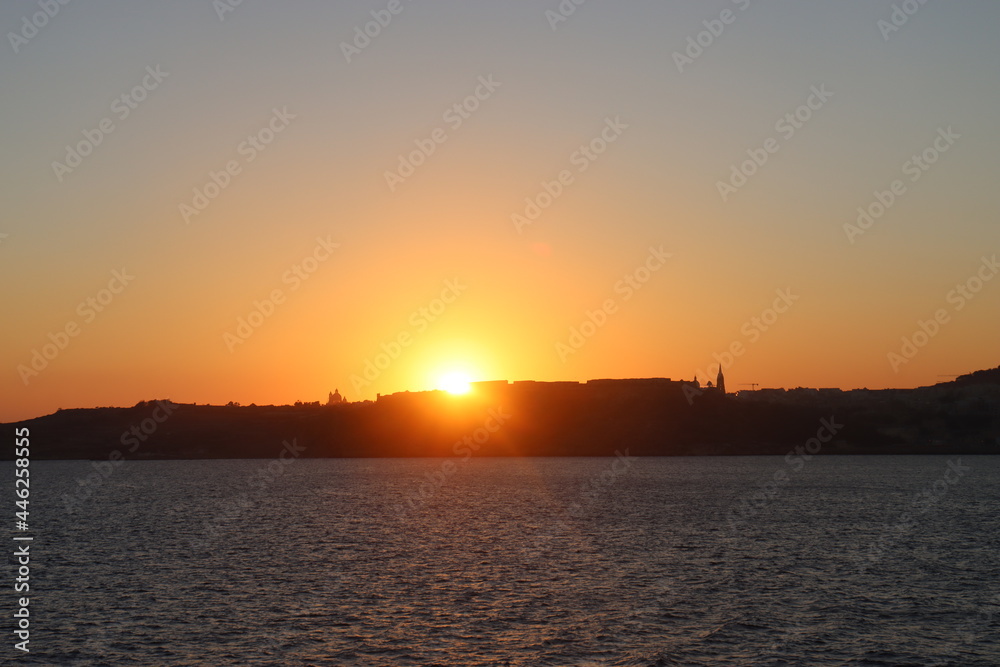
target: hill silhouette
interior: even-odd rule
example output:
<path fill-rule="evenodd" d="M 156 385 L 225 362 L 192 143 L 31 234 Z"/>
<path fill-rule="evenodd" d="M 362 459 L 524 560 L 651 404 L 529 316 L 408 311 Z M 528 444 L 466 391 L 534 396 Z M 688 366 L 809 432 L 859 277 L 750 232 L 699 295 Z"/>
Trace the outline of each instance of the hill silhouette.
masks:
<path fill-rule="evenodd" d="M 597 380 L 586 383 L 478 383 L 469 395 L 456 396 L 437 391 L 392 394 L 373 401 L 332 405 L 260 406 L 212 406 L 175 403 L 167 400 L 143 401 L 129 408 L 69 409 L 6 426 L 30 428 L 33 459 L 131 460 L 276 457 L 292 441 L 304 457 L 600 456 L 627 451 L 633 456 L 786 454 L 806 444 L 824 454 L 955 453 L 974 454 L 1000 453 L 1000 367 L 962 376 L 951 382 L 916 389 L 864 390 L 770 389 L 729 394 L 667 379 Z"/>

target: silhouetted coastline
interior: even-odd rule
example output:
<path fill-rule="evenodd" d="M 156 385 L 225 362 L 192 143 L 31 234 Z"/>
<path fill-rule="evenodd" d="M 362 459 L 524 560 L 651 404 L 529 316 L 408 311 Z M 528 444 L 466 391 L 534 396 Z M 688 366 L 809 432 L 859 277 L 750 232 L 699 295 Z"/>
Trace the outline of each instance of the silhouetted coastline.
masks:
<path fill-rule="evenodd" d="M 363 402 L 280 406 L 212 406 L 146 400 L 130 408 L 68 409 L 12 425 L 30 428 L 34 459 L 140 460 L 277 457 L 291 445 L 299 456 L 310 458 L 363 457 L 582 456 L 613 456 L 627 450 L 630 456 L 785 455 L 798 449 L 810 454 L 1000 454 L 1000 367 L 963 376 L 951 382 L 914 389 L 840 391 L 809 389 L 742 391 L 732 395 L 690 383 L 659 378 L 574 382 L 478 382 L 468 396 L 435 391 L 398 393 Z"/>

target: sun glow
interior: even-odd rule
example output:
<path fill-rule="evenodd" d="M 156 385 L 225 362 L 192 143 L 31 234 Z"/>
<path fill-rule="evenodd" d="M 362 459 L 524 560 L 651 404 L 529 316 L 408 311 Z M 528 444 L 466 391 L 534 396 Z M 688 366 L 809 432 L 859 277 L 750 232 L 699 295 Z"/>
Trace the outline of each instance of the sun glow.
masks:
<path fill-rule="evenodd" d="M 467 374 L 459 372 L 452 372 L 441 376 L 437 384 L 437 388 L 456 395 L 467 394 L 470 390 L 470 379 Z"/>

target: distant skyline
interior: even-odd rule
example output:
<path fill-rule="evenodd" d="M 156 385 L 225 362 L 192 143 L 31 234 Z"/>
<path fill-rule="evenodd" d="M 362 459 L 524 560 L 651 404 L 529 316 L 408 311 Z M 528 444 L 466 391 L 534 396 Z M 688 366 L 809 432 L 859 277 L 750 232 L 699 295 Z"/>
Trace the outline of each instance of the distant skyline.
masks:
<path fill-rule="evenodd" d="M 534 2 L 488 3 L 382 0 L 360 3 L 141 0 L 129 4 L 28 2 L 0 4 L 4 122 L 0 128 L 0 180 L 4 188 L 0 246 L 5 340 L 0 353 L 0 422 L 33 417 L 63 408 L 134 404 L 154 397 L 201 403 L 282 404 L 323 399 L 335 386 L 350 402 L 470 380 L 658 377 L 714 379 L 721 363 L 729 392 L 749 386 L 873 388 L 926 386 L 1000 363 L 996 342 L 1000 328 L 1000 201 L 996 200 L 1000 4 L 984 0 L 948 4 L 889 1 Z"/>

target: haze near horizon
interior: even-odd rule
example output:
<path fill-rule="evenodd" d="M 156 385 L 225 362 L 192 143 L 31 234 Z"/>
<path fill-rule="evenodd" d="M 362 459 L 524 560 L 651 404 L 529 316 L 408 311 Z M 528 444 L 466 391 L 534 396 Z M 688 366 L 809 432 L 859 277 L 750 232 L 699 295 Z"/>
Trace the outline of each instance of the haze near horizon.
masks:
<path fill-rule="evenodd" d="M 132 3 L 5 3 L 0 9 L 6 44 L 0 67 L 5 99 L 0 174 L 5 185 L 0 260 L 7 323 L 0 382 L 0 421 L 15 421 L 71 407 L 122 405 L 168 397 L 179 402 L 279 404 L 322 399 L 336 387 L 352 402 L 396 391 L 453 387 L 483 379 L 571 380 L 651 376 L 712 379 L 721 362 L 730 391 L 759 386 L 916 387 L 997 365 L 999 204 L 992 191 L 1000 139 L 997 133 L 1000 7 L 993 3 L 840 2 L 490 3 L 381 1 L 335 6 L 310 0 L 281 4 L 145 0 Z"/>

